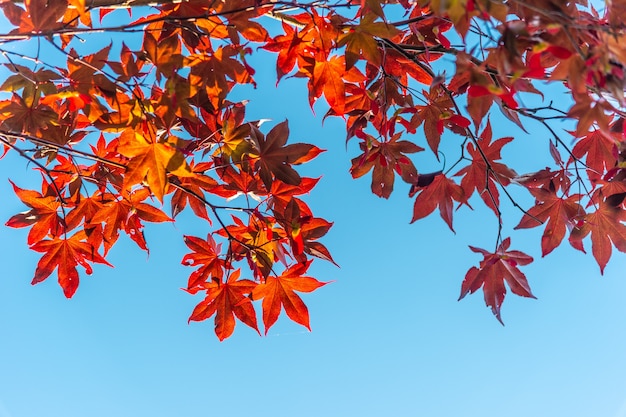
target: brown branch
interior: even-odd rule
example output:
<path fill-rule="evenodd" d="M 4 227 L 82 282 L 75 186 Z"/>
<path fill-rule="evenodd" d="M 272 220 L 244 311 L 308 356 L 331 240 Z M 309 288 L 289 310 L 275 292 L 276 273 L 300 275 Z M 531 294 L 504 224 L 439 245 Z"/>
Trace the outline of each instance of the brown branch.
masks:
<path fill-rule="evenodd" d="M 143 6 L 157 6 L 161 5 L 182 3 L 184 0 L 112 0 L 85 0 L 85 7 L 89 9 L 100 8 L 127 8 Z M 23 4 L 25 0 L 6 0 L 6 2 L 18 4 Z M 67 7 L 72 9 L 77 7 L 71 4 Z"/>

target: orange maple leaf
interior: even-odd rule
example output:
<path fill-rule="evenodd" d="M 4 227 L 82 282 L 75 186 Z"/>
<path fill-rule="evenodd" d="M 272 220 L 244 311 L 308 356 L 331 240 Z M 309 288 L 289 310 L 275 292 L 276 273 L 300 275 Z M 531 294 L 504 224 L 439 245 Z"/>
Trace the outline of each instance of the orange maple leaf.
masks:
<path fill-rule="evenodd" d="M 284 271 L 280 276 L 274 277 L 273 276 L 267 277 L 264 283 L 258 285 L 252 292 L 251 296 L 253 300 L 257 300 L 262 299 L 263 321 L 266 335 L 271 327 L 277 320 L 283 306 L 285 311 L 290 319 L 310 330 L 308 309 L 302 300 L 294 291 L 311 292 L 328 283 L 321 282 L 311 277 L 303 276 L 310 265 L 311 261 L 302 264 L 297 264 Z"/>
<path fill-rule="evenodd" d="M 128 190 L 134 185 L 142 183 L 145 178 L 150 189 L 161 203 L 168 186 L 167 173 L 171 173 L 179 177 L 190 177 L 194 175 L 188 165 L 182 152 L 176 148 L 176 139 L 171 137 L 166 141 L 160 142 L 144 134 L 127 128 L 119 138 L 118 152 L 132 159 L 128 163 L 124 180 L 123 188 Z"/>
<path fill-rule="evenodd" d="M 28 211 L 14 215 L 6 223 L 7 226 L 17 228 L 33 226 L 28 235 L 27 242 L 29 246 L 43 239 L 48 235 L 55 236 L 59 236 L 65 229 L 65 224 L 59 215 L 60 203 L 56 197 L 51 195 L 43 195 L 38 192 L 19 188 L 14 183 L 10 181 L 16 194 L 24 204 L 31 208 Z M 44 187 L 50 190 L 49 186 Z"/>
<path fill-rule="evenodd" d="M 204 284 L 207 293 L 206 298 L 195 307 L 188 321 L 201 321 L 207 319 L 216 314 L 215 321 L 215 333 L 221 342 L 233 333 L 235 326 L 235 317 L 247 325 L 253 328 L 260 334 L 257 324 L 256 313 L 251 301 L 247 296 L 259 285 L 253 281 L 245 279 L 239 279 L 240 274 L 240 270 L 236 270 L 231 273 L 226 282 L 222 282 L 220 279 L 214 279 Z"/>
<path fill-rule="evenodd" d="M 157 75 L 158 77 L 162 74 L 169 77 L 178 66 L 179 68 L 184 56 L 181 55 L 181 44 L 180 39 L 176 36 L 169 36 L 165 30 L 161 32 L 163 35 L 155 37 L 152 32 L 146 31 L 144 37 L 143 46 L 146 56 L 156 67 L 158 71 Z"/>
<path fill-rule="evenodd" d="M 31 100 L 14 94 L 13 99 L 9 101 L 0 102 L 0 124 L 3 128 L 19 132 L 25 132 L 34 133 L 45 128 L 59 123 L 59 115 L 51 108 L 45 105 L 33 102 L 29 104 Z"/>
<path fill-rule="evenodd" d="M 265 278 L 271 273 L 273 264 L 276 258 L 276 255 L 282 252 L 280 245 L 278 233 L 279 229 L 273 227 L 273 221 L 270 217 L 253 215 L 249 217 L 249 223 L 245 224 L 242 220 L 235 216 L 232 217 L 235 224 L 219 230 L 216 233 L 224 237 L 233 236 L 237 236 L 237 240 L 231 240 L 229 250 L 234 256 L 235 260 L 247 259 L 255 278 Z"/>
<path fill-rule="evenodd" d="M 311 56 L 314 46 L 309 42 L 303 41 L 301 36 L 299 36 L 298 31 L 285 22 L 281 23 L 285 34 L 276 36 L 274 39 L 262 46 L 263 49 L 274 52 L 278 52 L 276 68 L 277 72 L 277 84 L 282 78 L 282 77 L 292 71 L 296 64 L 298 59 L 302 56 Z"/>
<path fill-rule="evenodd" d="M 197 216 L 205 219 L 210 222 L 205 204 L 195 196 L 204 197 L 204 191 L 210 191 L 218 186 L 217 182 L 212 178 L 204 174 L 205 171 L 213 167 L 213 163 L 203 162 L 196 164 L 191 163 L 190 168 L 194 175 L 193 176 L 185 177 L 179 179 L 174 177 L 169 179 L 172 183 L 179 185 L 184 188 L 176 188 L 171 199 L 171 205 L 172 219 L 186 207 L 188 201 L 193 211 Z"/>
<path fill-rule="evenodd" d="M 112 195 L 106 195 L 102 196 L 103 202 L 101 209 L 95 213 L 90 222 L 91 225 L 104 224 L 103 234 L 105 253 L 114 245 L 119 236 L 119 230 L 123 229 L 136 244 L 142 249 L 148 251 L 147 245 L 142 231 L 143 227 L 141 220 L 153 222 L 158 222 L 173 221 L 164 213 L 155 207 L 142 202 L 149 196 L 149 191 L 144 188 L 131 193 L 124 193 L 123 198 L 119 200 L 111 199 Z"/>
<path fill-rule="evenodd" d="M 323 94 L 332 110 L 339 114 L 343 114 L 346 100 L 345 93 L 345 81 L 361 81 L 362 77 L 356 76 L 361 73 L 354 66 L 347 73 L 345 59 L 343 56 L 333 56 L 328 60 L 318 60 L 313 58 L 309 59 L 312 67 L 311 76 L 309 84 L 309 100 L 311 107 L 315 101 Z"/>
<path fill-rule="evenodd" d="M 31 249 L 44 254 L 38 263 L 32 283 L 33 285 L 43 281 L 57 269 L 58 281 L 66 297 L 71 298 L 74 294 L 79 284 L 79 276 L 75 266 L 80 264 L 86 271 L 89 276 L 92 272 L 91 265 L 87 262 L 100 263 L 111 266 L 101 255 L 99 255 L 94 247 L 84 240 L 86 236 L 84 232 L 80 231 L 69 237 L 56 237 L 51 240 L 43 240 L 30 247 Z"/>
<path fill-rule="evenodd" d="M 221 245 L 216 243 L 212 236 L 209 234 L 206 240 L 191 236 L 184 236 L 185 243 L 193 252 L 185 255 L 180 263 L 189 266 L 201 266 L 190 275 L 188 282 L 187 290 L 191 292 L 197 292 L 199 288 L 209 279 L 216 280 L 221 280 L 226 266 L 224 260 L 219 257 L 221 250 Z"/>

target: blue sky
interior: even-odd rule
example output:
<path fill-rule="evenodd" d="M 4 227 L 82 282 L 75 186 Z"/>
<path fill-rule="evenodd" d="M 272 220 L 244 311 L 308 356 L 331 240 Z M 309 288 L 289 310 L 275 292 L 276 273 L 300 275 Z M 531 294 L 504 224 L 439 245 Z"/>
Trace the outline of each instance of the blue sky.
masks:
<path fill-rule="evenodd" d="M 507 296 L 502 312 L 506 327 L 501 326 L 484 304 L 481 292 L 457 302 L 464 273 L 481 259 L 467 248 L 467 244 L 492 249 L 497 231 L 496 218 L 475 198 L 472 211 L 464 208 L 455 214 L 455 236 L 437 214 L 411 225 L 412 201 L 407 198 L 408 186 L 400 183 L 390 201 L 381 200 L 369 193 L 369 177 L 354 181 L 347 172 L 356 150 L 346 143 L 341 119 L 329 119 L 322 125 L 323 104 L 312 115 L 301 80 L 284 80 L 275 91 L 274 62 L 265 55 L 256 65 L 259 90 L 243 89 L 236 93 L 251 100 L 248 106 L 248 119 L 271 118 L 273 123 L 289 119 L 292 141 L 313 143 L 328 150 L 301 170 L 306 176 L 324 176 L 307 200 L 316 214 L 336 223 L 323 241 L 341 268 L 316 260 L 309 272 L 321 280 L 335 282 L 304 296 L 311 314 L 312 333 L 282 317 L 264 338 L 239 323 L 233 336 L 220 344 L 214 334 L 212 321 L 187 325 L 188 316 L 199 299 L 181 291 L 191 270 L 179 264 L 187 250 L 181 235 L 206 236 L 208 225 L 183 212 L 175 224 L 148 225 L 146 233 L 150 250 L 149 257 L 123 236 L 108 257 L 115 269 L 97 265 L 92 276 L 81 275 L 81 284 L 73 299 L 66 300 L 54 277 L 34 287 L 29 284 L 39 255 L 26 249 L 26 229 L 2 229 L 0 259 L 4 266 L 0 279 L 0 417 L 245 416 L 504 416 L 626 417 L 626 363 L 624 255 L 615 254 L 602 277 L 594 260 L 564 245 L 543 260 L 540 254 L 541 229 L 513 232 L 513 247 L 532 255 L 536 261 L 523 269 L 538 300 Z M 2 221 L 25 209 L 11 190 L 6 177 L 25 187 L 39 179 L 23 161 L 9 155 L 0 162 L 0 193 L 4 196 L 0 211 Z M 548 162 L 540 158 L 548 151 L 547 132 L 532 129 L 518 144 L 505 147 L 504 155 L 519 172 L 543 169 Z M 505 236 L 509 235 L 522 214 L 505 203 Z M 434 158 L 425 153 L 415 158 L 421 172 L 437 170 Z M 494 118 L 494 138 L 512 134 L 510 125 Z"/>

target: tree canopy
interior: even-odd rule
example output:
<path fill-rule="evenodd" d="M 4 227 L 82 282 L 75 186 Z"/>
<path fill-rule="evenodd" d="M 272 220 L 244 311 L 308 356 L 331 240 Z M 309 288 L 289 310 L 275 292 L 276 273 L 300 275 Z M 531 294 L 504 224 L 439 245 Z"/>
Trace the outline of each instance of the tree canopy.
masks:
<path fill-rule="evenodd" d="M 0 35 L 5 78 L 0 86 L 0 140 L 6 153 L 20 155 L 41 177 L 41 188 L 25 190 L 15 178 L 12 187 L 27 209 L 7 220 L 7 227 L 30 227 L 26 245 L 42 255 L 34 271 L 33 285 L 55 274 L 66 297 L 72 297 L 79 286 L 79 266 L 89 275 L 94 263 L 109 265 L 107 255 L 123 232 L 143 250 L 149 250 L 143 232 L 145 222 L 172 222 L 181 211 L 189 210 L 206 226 L 207 236 L 181 236 L 190 251 L 181 261 L 192 268 L 185 291 L 206 294 L 188 318 L 194 322 L 214 318 L 216 335 L 221 341 L 233 333 L 237 319 L 259 332 L 254 302 L 260 300 L 264 332 L 275 323 L 283 309 L 290 319 L 309 328 L 309 312 L 297 292 L 311 292 L 326 284 L 306 272 L 315 259 L 335 263 L 323 240 L 333 220 L 317 217 L 304 200 L 319 180 L 302 176 L 296 168 L 324 152 L 318 145 L 290 141 L 288 121 L 269 124 L 245 118 L 246 101 L 232 99 L 237 85 L 255 85 L 255 71 L 247 58 L 261 50 L 275 54 L 277 83 L 288 77 L 304 78 L 311 108 L 319 101 L 327 103 L 325 118 L 334 117 L 345 121 L 347 142 L 357 142 L 360 150 L 351 160 L 352 177 L 371 176 L 371 192 L 387 199 L 401 181 L 413 200 L 412 223 L 437 211 L 451 231 L 456 208 L 486 204 L 499 226 L 491 249 L 468 247 L 484 257 L 478 266 L 470 266 L 461 285 L 460 298 L 482 289 L 485 301 L 499 321 L 507 288 L 518 296 L 534 297 L 521 267 L 534 261 L 503 234 L 503 204 L 516 206 L 521 216 L 516 229 L 542 227 L 541 252 L 545 257 L 567 239 L 574 248 L 584 252 L 586 241 L 602 272 L 611 257 L 613 248 L 626 253 L 626 127 L 624 123 L 625 1 L 609 1 L 599 10 L 584 1 L 547 0 L 420 0 L 268 1 L 258 0 L 206 1 L 32 0 L 23 2 L 4 0 L 0 6 L 11 27 Z M 502 158 L 502 149 L 517 137 L 494 137 L 490 120 L 503 114 L 514 129 L 527 130 L 530 121 L 544 130 L 545 144 L 539 151 L 550 155 L 553 164 L 522 175 L 513 169 L 514 161 Z M 434 172 L 422 172 L 413 155 L 428 152 L 443 168 Z M 510 191 L 513 186 L 528 191 L 535 203 L 524 208 Z M 457 154 L 441 150 L 446 140 L 460 144 Z M 567 99 L 554 100 L 552 84 L 565 91 Z M 94 46 L 105 36 L 104 48 Z"/>

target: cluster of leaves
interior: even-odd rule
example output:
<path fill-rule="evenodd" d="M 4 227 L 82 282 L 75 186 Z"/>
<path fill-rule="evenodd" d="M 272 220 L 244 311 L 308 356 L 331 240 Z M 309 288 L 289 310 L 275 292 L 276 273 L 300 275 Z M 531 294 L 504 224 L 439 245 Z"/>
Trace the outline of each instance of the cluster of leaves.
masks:
<path fill-rule="evenodd" d="M 182 263 L 194 267 L 185 290 L 206 293 L 189 318 L 198 322 L 215 316 L 215 330 L 220 341 L 232 335 L 236 319 L 259 331 L 253 301 L 262 300 L 262 318 L 266 333 L 283 309 L 293 321 L 309 328 L 308 310 L 296 292 L 311 292 L 325 284 L 305 274 L 314 258 L 335 262 L 320 240 L 332 224 L 314 215 L 301 196 L 313 190 L 318 180 L 301 177 L 293 167 L 311 160 L 322 151 L 314 145 L 288 142 L 288 122 L 278 123 L 265 135 L 258 122 L 245 120 L 245 103 L 228 100 L 237 84 L 254 84 L 254 71 L 245 58 L 260 49 L 275 53 L 278 82 L 285 76 L 305 78 L 311 107 L 322 97 L 329 107 L 325 117 L 338 116 L 346 122 L 347 140 L 357 141 L 361 152 L 352 159 L 351 175 L 355 178 L 371 173 L 371 191 L 384 199 L 393 193 L 396 177 L 410 186 L 414 222 L 438 210 L 452 230 L 454 207 L 468 204 L 475 193 L 494 213 L 499 227 L 494 252 L 469 246 L 485 258 L 469 270 L 462 285 L 461 298 L 482 288 L 488 306 L 499 320 L 507 285 L 515 295 L 534 297 L 520 266 L 532 262 L 532 257 L 510 248 L 510 238 L 502 238 L 501 198 L 518 207 L 523 216 L 516 228 L 544 227 L 541 246 L 544 257 L 562 243 L 567 233 L 572 247 L 584 251 L 583 241 L 590 233 L 592 253 L 603 271 L 614 247 L 626 253 L 626 159 L 624 113 L 625 28 L 621 20 L 626 1 L 612 1 L 601 14 L 581 2 L 525 0 L 382 0 L 313 1 L 308 3 L 255 0 L 161 2 L 150 6 L 119 0 L 3 0 L 0 7 L 13 28 L 0 36 L 0 47 L 9 75 L 0 87 L 6 98 L 0 101 L 0 139 L 6 152 L 16 153 L 31 162 L 43 177 L 40 191 L 12 187 L 29 210 L 11 217 L 8 227 L 30 227 L 28 246 L 42 254 L 32 283 L 42 282 L 55 271 L 66 296 L 71 297 L 79 285 L 78 264 L 90 273 L 92 263 L 108 264 L 106 256 L 123 232 L 145 251 L 144 222 L 168 222 L 187 207 L 207 225 L 208 237 L 184 236 L 189 251 Z M 514 137 L 493 138 L 489 115 L 497 110 L 523 131 L 528 120 L 545 128 L 554 166 L 520 176 L 502 158 L 501 151 Z M 441 141 L 448 136 L 462 139 L 460 156 L 447 172 L 419 173 L 410 156 L 427 148 L 439 159 Z M 563 85 L 573 101 L 563 109 L 550 104 L 532 108 L 521 105 L 524 94 L 544 97 L 538 88 L 551 82 Z M 527 211 L 518 205 L 507 189 L 512 185 L 523 185 L 537 201 Z M 13 45 L 34 39 L 60 59 L 17 52 Z M 111 46 L 83 53 L 94 33 L 111 33 Z M 107 15 L 118 7 L 134 13 L 123 25 L 110 25 Z M 574 131 L 559 134 L 551 122 L 572 119 Z M 454 74 L 446 78 L 442 56 L 455 60 Z M 229 202 L 243 194 L 246 202 L 238 207 Z M 164 202 L 171 204 L 171 216 L 161 211 Z M 561 135 L 574 137 L 571 149 Z"/>

